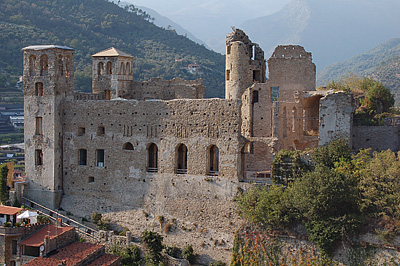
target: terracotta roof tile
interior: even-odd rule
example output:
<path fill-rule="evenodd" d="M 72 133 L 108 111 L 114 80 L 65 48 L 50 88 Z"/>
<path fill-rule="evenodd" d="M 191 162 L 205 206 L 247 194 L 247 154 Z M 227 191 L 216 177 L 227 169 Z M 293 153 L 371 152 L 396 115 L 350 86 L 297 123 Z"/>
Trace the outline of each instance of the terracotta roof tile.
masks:
<path fill-rule="evenodd" d="M 6 206 L 0 206 L 0 214 L 13 215 L 17 214 L 18 212 L 24 210 L 21 208 Z"/>
<path fill-rule="evenodd" d="M 22 246 L 40 247 L 44 242 L 44 240 L 45 236 L 49 235 L 51 240 L 52 239 L 53 239 L 68 231 L 73 230 L 74 230 L 74 227 L 58 227 L 55 225 L 51 224 L 43 228 L 34 234 L 25 239 L 21 242 L 18 244 Z"/>
<path fill-rule="evenodd" d="M 102 256 L 89 264 L 86 266 L 109 266 L 111 265 L 120 259 L 120 256 L 108 254 L 106 254 Z"/>
<path fill-rule="evenodd" d="M 88 243 L 84 243 L 76 242 L 59 250 L 57 254 L 52 255 L 47 258 L 43 258 L 39 257 L 23 265 L 30 266 L 44 266 L 42 265 L 51 266 L 58 266 L 63 261 L 65 261 L 67 266 L 81 265 L 80 263 L 85 259 L 94 253 L 98 251 L 105 246 L 103 245 Z M 103 265 L 108 265 L 107 263 Z"/>

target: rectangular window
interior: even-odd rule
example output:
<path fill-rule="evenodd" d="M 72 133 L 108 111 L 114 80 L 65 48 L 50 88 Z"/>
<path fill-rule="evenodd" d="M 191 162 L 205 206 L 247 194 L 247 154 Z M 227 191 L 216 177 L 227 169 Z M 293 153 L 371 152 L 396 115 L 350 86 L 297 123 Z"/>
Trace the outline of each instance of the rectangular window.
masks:
<path fill-rule="evenodd" d="M 97 164 L 96 162 L 97 167 L 104 167 L 104 151 L 103 149 L 99 149 L 95 152 L 97 153 L 96 158 L 97 156 Z"/>
<path fill-rule="evenodd" d="M 279 87 L 271 87 L 271 101 L 274 102 L 279 100 L 279 95 L 280 95 L 279 91 Z"/>
<path fill-rule="evenodd" d="M 230 70 L 226 70 L 226 80 L 229 81 L 230 79 Z"/>
<path fill-rule="evenodd" d="M 35 165 L 37 165 L 38 166 L 43 164 L 43 154 L 42 150 L 38 149 L 36 150 L 35 151 Z"/>
<path fill-rule="evenodd" d="M 105 128 L 103 126 L 99 126 L 97 130 L 97 136 L 103 136 L 105 133 Z"/>
<path fill-rule="evenodd" d="M 15 255 L 17 254 L 17 240 L 12 240 L 12 254 Z"/>
<path fill-rule="evenodd" d="M 79 165 L 87 165 L 87 150 L 85 149 L 79 149 Z"/>
<path fill-rule="evenodd" d="M 43 134 L 42 127 L 42 117 L 36 117 L 35 122 L 35 134 L 37 135 L 41 135 Z"/>
<path fill-rule="evenodd" d="M 78 136 L 82 136 L 85 135 L 85 128 L 83 127 L 79 127 L 78 130 Z"/>

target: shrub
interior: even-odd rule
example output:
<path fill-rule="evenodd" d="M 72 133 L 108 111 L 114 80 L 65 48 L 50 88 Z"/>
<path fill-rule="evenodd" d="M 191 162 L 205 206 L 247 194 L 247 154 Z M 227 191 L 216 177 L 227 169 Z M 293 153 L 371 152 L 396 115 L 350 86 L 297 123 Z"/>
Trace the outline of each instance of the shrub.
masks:
<path fill-rule="evenodd" d="M 226 266 L 226 263 L 223 262 L 218 260 L 219 261 L 214 261 L 209 264 L 209 266 Z"/>
<path fill-rule="evenodd" d="M 196 260 L 196 256 L 197 257 L 194 253 L 194 251 L 192 245 L 186 245 L 182 251 L 182 257 L 187 260 L 188 260 L 190 264 L 194 264 Z"/>
<path fill-rule="evenodd" d="M 43 223 L 41 224 L 45 223 L 48 223 L 50 220 L 50 218 L 42 214 L 38 216 L 37 215 L 37 219 L 38 223 Z"/>
<path fill-rule="evenodd" d="M 181 250 L 177 247 L 165 247 L 163 251 L 165 253 L 170 256 L 177 258 L 180 258 L 181 256 Z"/>
<path fill-rule="evenodd" d="M 102 214 L 101 213 L 97 213 L 95 210 L 91 216 L 91 219 L 93 223 L 98 224 L 99 220 L 100 222 L 102 218 Z"/>
<path fill-rule="evenodd" d="M 155 232 L 145 230 L 142 234 L 142 240 L 148 249 L 145 260 L 146 260 L 146 265 L 158 265 L 163 262 L 163 258 L 161 254 L 161 252 L 163 248 L 162 242 L 163 238 L 162 236 Z"/>
<path fill-rule="evenodd" d="M 3 226 L 6 227 L 11 227 L 11 223 L 10 222 L 6 222 L 6 224 L 5 222 Z"/>

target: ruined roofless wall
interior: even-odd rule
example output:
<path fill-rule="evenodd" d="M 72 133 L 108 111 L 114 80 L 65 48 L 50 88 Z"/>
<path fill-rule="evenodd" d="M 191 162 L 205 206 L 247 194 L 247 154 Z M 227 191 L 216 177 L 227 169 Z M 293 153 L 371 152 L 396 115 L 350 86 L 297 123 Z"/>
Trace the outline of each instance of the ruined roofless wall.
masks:
<path fill-rule="evenodd" d="M 128 99 L 144 100 L 147 99 L 160 99 L 164 100 L 181 99 L 185 98 L 188 99 L 200 99 L 204 98 L 205 90 L 205 85 L 201 79 L 187 81 L 179 78 L 175 78 L 170 80 L 164 80 L 160 78 L 153 78 L 147 81 L 138 81 L 140 82 L 133 81 L 129 87 L 122 90 L 122 97 Z"/>
<path fill-rule="evenodd" d="M 207 175 L 208 155 L 208 150 L 211 145 L 216 145 L 219 150 L 219 178 L 229 180 L 237 180 L 237 170 L 240 133 L 240 111 L 238 102 L 220 99 L 207 99 L 202 100 L 142 101 L 113 100 L 109 101 L 83 101 L 66 103 L 63 107 L 64 111 L 64 197 L 74 196 L 82 200 L 81 204 L 89 207 L 92 200 L 96 200 L 98 206 L 109 207 L 114 209 L 138 207 L 142 205 L 148 184 L 146 180 L 151 177 L 160 178 L 164 176 L 176 176 L 177 162 L 176 164 L 177 148 L 180 143 L 185 144 L 188 150 L 187 159 L 187 175 L 199 175 L 201 180 Z M 148 163 L 147 149 L 151 143 L 156 144 L 158 149 L 158 173 L 149 173 L 145 170 Z M 96 167 L 96 152 L 99 148 L 104 150 L 105 158 L 104 167 Z M 87 149 L 87 166 L 79 165 L 79 149 Z M 129 141 L 133 146 L 133 150 L 124 150 L 123 145 Z M 79 135 L 80 128 L 85 128 L 84 134 Z M 99 127 L 103 129 L 104 134 L 99 134 Z"/>
<path fill-rule="evenodd" d="M 352 149 L 356 151 L 363 149 L 372 148 L 372 150 L 377 151 L 385 150 L 390 149 L 395 152 L 399 151 L 400 147 L 399 134 L 400 136 L 400 130 L 399 126 L 353 126 L 352 137 Z"/>

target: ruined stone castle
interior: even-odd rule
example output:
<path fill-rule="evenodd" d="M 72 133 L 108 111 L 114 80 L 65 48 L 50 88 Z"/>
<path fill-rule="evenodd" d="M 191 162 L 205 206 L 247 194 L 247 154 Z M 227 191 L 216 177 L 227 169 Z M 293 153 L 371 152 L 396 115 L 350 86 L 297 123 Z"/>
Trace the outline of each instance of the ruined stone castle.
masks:
<path fill-rule="evenodd" d="M 95 210 L 104 213 L 127 213 L 142 210 L 151 215 L 163 215 L 184 222 L 208 220 L 209 230 L 230 236 L 235 227 L 231 222 L 236 216 L 232 199 L 242 181 L 268 178 L 274 154 L 281 149 L 299 149 L 312 148 L 337 138 L 352 139 L 353 100 L 351 95 L 329 91 L 315 91 L 316 69 L 310 53 L 300 46 L 294 45 L 278 46 L 268 61 L 268 81 L 266 77 L 266 63 L 262 49 L 248 38 L 243 31 L 236 29 L 226 38 L 226 76 L 225 99 L 204 99 L 205 88 L 202 80 L 188 81 L 177 79 L 167 81 L 156 78 L 141 82 L 133 81 L 133 56 L 112 48 L 93 55 L 92 93 L 74 92 L 74 70 L 73 49 L 61 46 L 31 46 L 24 48 L 25 153 L 27 181 L 23 196 L 53 208 L 61 208 L 83 216 L 88 216 Z M 126 224 L 140 227 L 144 224 L 127 218 Z"/>

